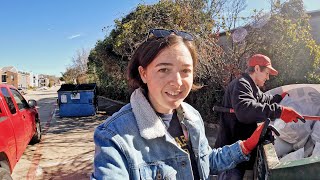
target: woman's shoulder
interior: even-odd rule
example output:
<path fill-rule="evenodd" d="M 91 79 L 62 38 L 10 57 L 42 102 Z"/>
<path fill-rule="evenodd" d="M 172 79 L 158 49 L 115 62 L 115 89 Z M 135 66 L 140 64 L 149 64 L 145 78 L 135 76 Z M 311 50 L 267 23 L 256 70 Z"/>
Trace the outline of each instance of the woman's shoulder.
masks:
<path fill-rule="evenodd" d="M 182 102 L 181 105 L 184 110 L 190 110 L 188 111 L 198 112 L 195 108 L 186 102 Z"/>
<path fill-rule="evenodd" d="M 109 117 L 101 124 L 96 128 L 96 131 L 112 131 L 119 134 L 128 127 L 136 126 L 136 122 L 134 114 L 133 115 L 131 104 L 129 103 L 122 107 L 119 111 L 114 113 L 113 115 Z"/>

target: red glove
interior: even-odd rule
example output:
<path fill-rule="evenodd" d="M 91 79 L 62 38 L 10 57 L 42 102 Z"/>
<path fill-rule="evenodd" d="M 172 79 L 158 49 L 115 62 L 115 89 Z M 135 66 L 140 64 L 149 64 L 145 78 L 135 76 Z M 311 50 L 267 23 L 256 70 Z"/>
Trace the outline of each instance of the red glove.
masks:
<path fill-rule="evenodd" d="M 259 141 L 261 133 L 263 129 L 265 123 L 262 123 L 262 124 L 258 126 L 251 136 L 252 137 L 250 137 L 246 140 L 242 141 L 241 148 L 242 148 L 242 152 L 246 155 L 248 155 L 257 145 Z"/>
<path fill-rule="evenodd" d="M 282 106 L 282 110 L 280 118 L 285 122 L 288 123 L 293 121 L 296 122 L 298 121 L 298 118 L 303 119 L 303 117 L 297 112 L 293 109 L 289 107 Z"/>
<path fill-rule="evenodd" d="M 288 96 L 290 95 L 286 92 L 284 92 L 281 94 L 282 100 L 287 94 Z"/>

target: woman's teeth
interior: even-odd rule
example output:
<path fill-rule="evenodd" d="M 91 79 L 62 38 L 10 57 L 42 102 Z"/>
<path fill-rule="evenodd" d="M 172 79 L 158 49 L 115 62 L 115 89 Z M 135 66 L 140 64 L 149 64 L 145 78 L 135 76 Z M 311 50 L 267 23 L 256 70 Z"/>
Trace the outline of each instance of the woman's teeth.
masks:
<path fill-rule="evenodd" d="M 169 94 L 173 96 L 175 96 L 179 94 L 181 92 L 166 92 Z"/>

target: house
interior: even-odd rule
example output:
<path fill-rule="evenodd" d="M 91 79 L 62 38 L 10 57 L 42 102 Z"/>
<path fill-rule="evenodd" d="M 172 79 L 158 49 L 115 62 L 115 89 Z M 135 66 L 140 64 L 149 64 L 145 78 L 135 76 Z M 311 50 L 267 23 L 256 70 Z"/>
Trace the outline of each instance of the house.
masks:
<path fill-rule="evenodd" d="M 15 67 L 11 66 L 7 66 L 9 67 L 5 67 L 1 68 L 1 83 L 4 84 L 9 84 L 14 86 L 18 88 L 18 71 Z"/>
<path fill-rule="evenodd" d="M 38 74 L 36 74 L 32 72 L 30 72 L 30 78 L 29 82 L 30 80 L 30 85 L 28 86 L 33 87 L 39 87 L 39 81 Z"/>
<path fill-rule="evenodd" d="M 38 77 L 38 86 L 40 87 L 44 87 L 44 86 L 48 87 L 50 83 L 49 79 L 47 75 L 40 74 Z"/>
<path fill-rule="evenodd" d="M 26 72 L 18 71 L 18 87 L 21 88 L 25 88 L 25 89 L 29 87 L 30 85 L 30 73 Z"/>

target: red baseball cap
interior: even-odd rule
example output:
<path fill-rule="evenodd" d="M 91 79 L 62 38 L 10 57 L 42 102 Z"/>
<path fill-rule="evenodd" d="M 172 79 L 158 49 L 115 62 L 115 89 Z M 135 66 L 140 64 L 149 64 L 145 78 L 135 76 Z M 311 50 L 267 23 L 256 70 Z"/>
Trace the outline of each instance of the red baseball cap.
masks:
<path fill-rule="evenodd" d="M 270 69 L 270 75 L 277 75 L 278 73 L 279 72 L 272 67 L 270 58 L 264 55 L 260 54 L 256 54 L 254 55 L 249 59 L 248 64 L 249 67 L 253 67 L 257 65 L 262 66 L 264 66 Z"/>

